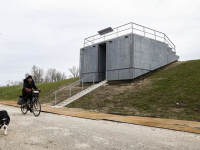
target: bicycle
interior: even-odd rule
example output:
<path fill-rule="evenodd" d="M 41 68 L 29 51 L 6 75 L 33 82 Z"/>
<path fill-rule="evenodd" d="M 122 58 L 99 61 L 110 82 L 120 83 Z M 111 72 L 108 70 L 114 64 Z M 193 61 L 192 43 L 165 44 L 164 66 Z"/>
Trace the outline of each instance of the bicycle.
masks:
<path fill-rule="evenodd" d="M 25 114 L 28 112 L 29 109 L 31 112 L 31 109 L 33 113 L 36 117 L 40 115 L 41 109 L 41 105 L 39 99 L 39 93 L 41 92 L 37 91 L 33 91 L 32 94 L 32 103 L 28 97 L 28 99 L 26 103 L 23 99 L 23 102 L 21 104 L 21 111 L 24 115 Z"/>

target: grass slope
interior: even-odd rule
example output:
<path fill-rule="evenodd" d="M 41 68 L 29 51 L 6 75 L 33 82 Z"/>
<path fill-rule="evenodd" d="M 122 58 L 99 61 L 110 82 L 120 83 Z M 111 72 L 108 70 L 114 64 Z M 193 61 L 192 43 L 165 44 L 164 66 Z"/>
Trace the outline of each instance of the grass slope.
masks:
<path fill-rule="evenodd" d="M 111 85 L 103 86 L 95 90 L 76 101 L 67 106 L 69 107 L 74 108 L 80 108 L 90 110 L 96 110 L 100 112 L 112 113 L 116 114 L 129 115 L 148 116 L 155 117 L 177 119 L 191 120 L 200 121 L 200 60 L 191 60 L 193 61 L 181 62 L 176 62 L 168 66 L 146 75 L 137 79 L 132 83 L 127 84 Z"/>
<path fill-rule="evenodd" d="M 78 78 L 70 78 L 72 79 L 68 79 L 56 82 L 46 83 L 38 83 L 35 85 L 43 91 L 40 94 L 40 100 L 42 103 L 46 103 L 54 100 L 54 97 L 53 92 L 61 88 L 61 87 L 69 85 L 69 84 L 74 82 L 78 80 Z M 22 94 L 22 85 L 18 85 L 20 86 L 15 86 L 13 91 L 13 86 L 0 87 L 0 93 L 2 88 L 2 94 L 0 94 L 0 101 L 1 100 L 11 100 L 16 101 L 18 100 L 18 96 Z"/>

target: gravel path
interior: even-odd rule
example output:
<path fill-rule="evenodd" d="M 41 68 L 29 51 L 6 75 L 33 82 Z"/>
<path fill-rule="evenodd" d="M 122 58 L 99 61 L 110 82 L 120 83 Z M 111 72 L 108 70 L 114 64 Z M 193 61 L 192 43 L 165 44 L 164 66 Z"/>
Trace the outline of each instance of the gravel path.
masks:
<path fill-rule="evenodd" d="M 47 113 L 41 113 L 39 117 L 35 117 L 29 112 L 25 115 L 22 114 L 19 108 L 3 105 L 0 104 L 0 110 L 7 110 L 11 118 L 11 122 L 8 131 L 8 135 L 4 135 L 2 128 L 0 131 L 0 150 L 21 150 L 25 149 L 32 150 L 40 149 L 38 150 L 49 149 L 65 150 L 72 149 L 103 149 L 101 150 L 110 149 L 148 149 L 180 149 L 178 150 L 187 149 L 200 149 L 200 135 L 191 133 L 170 130 L 136 125 L 106 121 L 99 121 L 73 117 L 58 115 Z"/>

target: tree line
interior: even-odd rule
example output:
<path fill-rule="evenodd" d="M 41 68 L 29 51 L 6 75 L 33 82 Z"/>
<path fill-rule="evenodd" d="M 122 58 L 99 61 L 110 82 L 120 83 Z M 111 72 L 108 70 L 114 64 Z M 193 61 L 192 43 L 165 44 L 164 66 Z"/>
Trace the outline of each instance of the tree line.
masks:
<path fill-rule="evenodd" d="M 32 75 L 33 79 L 35 82 L 36 83 L 53 82 L 59 81 L 67 79 L 67 74 L 66 76 L 65 72 L 61 72 L 56 70 L 56 69 L 51 68 L 46 71 L 46 72 L 41 68 L 40 68 L 35 65 L 33 65 L 33 67 L 31 69 L 31 73 L 25 73 L 25 78 L 29 76 L 27 75 Z M 79 67 L 74 66 L 68 69 L 71 74 L 71 75 L 68 76 L 68 78 L 74 78 L 79 76 Z M 15 82 L 11 80 L 7 81 L 7 86 L 16 85 L 22 85 L 23 83 L 23 81 L 15 81 Z"/>
<path fill-rule="evenodd" d="M 46 72 L 46 74 L 43 69 L 38 67 L 34 65 L 32 68 L 31 73 L 32 76 L 34 81 L 37 83 L 50 82 L 54 82 L 62 80 L 65 80 L 67 77 L 63 71 L 63 73 L 59 71 L 58 71 L 55 69 L 48 69 Z M 27 73 L 26 72 L 25 77 L 26 77 L 31 74 Z"/>

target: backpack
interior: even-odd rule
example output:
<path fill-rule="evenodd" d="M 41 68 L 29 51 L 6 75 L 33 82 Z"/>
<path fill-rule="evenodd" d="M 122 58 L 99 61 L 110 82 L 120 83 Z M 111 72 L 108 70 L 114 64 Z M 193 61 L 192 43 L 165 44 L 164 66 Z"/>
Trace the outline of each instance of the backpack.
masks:
<path fill-rule="evenodd" d="M 19 97 L 17 104 L 20 105 L 23 103 L 23 98 L 24 97 L 20 96 Z"/>

